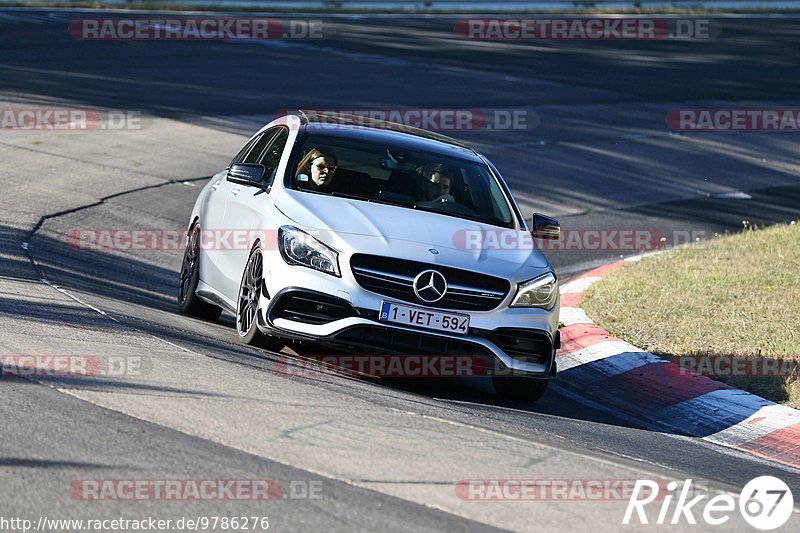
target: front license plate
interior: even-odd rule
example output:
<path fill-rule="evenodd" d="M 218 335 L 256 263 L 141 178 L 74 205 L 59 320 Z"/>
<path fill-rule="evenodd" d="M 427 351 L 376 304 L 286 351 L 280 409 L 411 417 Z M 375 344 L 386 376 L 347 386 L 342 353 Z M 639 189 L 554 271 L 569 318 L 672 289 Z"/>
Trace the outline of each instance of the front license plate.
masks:
<path fill-rule="evenodd" d="M 459 334 L 468 334 L 470 315 L 432 311 L 422 308 L 387 302 L 382 302 L 379 316 L 379 320 L 388 322 Z"/>

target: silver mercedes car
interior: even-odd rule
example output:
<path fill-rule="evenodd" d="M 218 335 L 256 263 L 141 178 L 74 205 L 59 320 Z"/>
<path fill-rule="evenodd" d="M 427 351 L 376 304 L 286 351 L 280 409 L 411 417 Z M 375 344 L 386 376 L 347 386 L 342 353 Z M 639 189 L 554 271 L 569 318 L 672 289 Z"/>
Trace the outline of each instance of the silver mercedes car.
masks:
<path fill-rule="evenodd" d="M 215 320 L 224 309 L 235 315 L 238 335 L 246 343 L 277 351 L 288 343 L 321 346 L 354 353 L 398 356 L 451 356 L 483 361 L 498 394 L 520 400 L 538 401 L 556 372 L 555 352 L 559 345 L 559 296 L 557 275 L 536 244 L 536 238 L 556 238 L 560 231 L 557 220 L 537 213 L 526 220 L 496 168 L 485 157 L 455 139 L 416 128 L 354 116 L 302 111 L 275 119 L 256 133 L 223 171 L 215 175 L 199 193 L 189 221 L 187 243 L 180 275 L 179 303 L 182 313 Z"/>

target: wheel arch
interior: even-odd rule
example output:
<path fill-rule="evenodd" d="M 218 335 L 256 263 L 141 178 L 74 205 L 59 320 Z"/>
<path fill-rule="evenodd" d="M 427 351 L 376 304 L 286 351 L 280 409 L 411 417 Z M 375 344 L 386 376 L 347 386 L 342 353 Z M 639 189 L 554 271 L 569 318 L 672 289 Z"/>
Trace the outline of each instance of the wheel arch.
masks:
<path fill-rule="evenodd" d="M 262 239 L 258 236 L 254 241 L 248 253 L 248 259 L 245 268 L 246 268 L 254 251 L 259 248 L 262 256 L 262 271 L 260 288 L 261 296 L 270 299 L 270 296 L 266 286 L 265 266 L 266 260 L 266 256 L 263 249 L 262 243 Z"/>

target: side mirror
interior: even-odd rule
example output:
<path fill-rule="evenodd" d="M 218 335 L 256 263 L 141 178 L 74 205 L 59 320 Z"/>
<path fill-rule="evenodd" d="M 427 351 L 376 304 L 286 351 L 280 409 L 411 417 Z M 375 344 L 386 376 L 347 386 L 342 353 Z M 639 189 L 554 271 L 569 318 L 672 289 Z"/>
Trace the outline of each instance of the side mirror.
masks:
<path fill-rule="evenodd" d="M 538 213 L 534 213 L 532 217 L 532 233 L 535 238 L 546 239 L 559 239 L 561 230 L 557 219 Z"/>
<path fill-rule="evenodd" d="M 243 164 L 233 164 L 228 170 L 226 179 L 231 182 L 247 186 L 264 187 L 263 179 L 265 171 L 265 166 L 258 164 Z"/>

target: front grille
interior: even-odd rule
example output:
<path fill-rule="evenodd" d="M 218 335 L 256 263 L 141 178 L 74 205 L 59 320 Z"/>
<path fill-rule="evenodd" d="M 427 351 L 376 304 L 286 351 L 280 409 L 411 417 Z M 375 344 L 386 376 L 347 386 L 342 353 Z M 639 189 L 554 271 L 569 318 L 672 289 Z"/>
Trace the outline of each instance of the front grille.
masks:
<path fill-rule="evenodd" d="M 284 318 L 299 322 L 310 324 L 324 324 L 339 319 L 358 315 L 357 311 L 345 300 L 316 293 L 301 291 L 292 291 L 282 294 L 270 312 L 273 318 Z"/>
<path fill-rule="evenodd" d="M 518 328 L 499 328 L 484 336 L 507 354 L 514 359 L 531 363 L 542 364 L 550 360 L 553 353 L 553 347 L 550 338 L 544 333 Z"/>
<path fill-rule="evenodd" d="M 489 350 L 481 345 L 470 342 L 417 332 L 411 332 L 371 326 L 356 326 L 336 335 L 334 340 L 338 343 L 347 343 L 354 346 L 367 347 L 371 350 L 376 350 L 397 353 L 419 355 L 450 355 L 487 357 L 491 360 L 493 356 Z"/>
<path fill-rule="evenodd" d="M 365 289 L 382 295 L 412 303 L 426 305 L 444 309 L 472 311 L 488 311 L 497 307 L 507 295 L 511 285 L 508 280 L 465 270 L 413 261 L 362 254 L 354 254 L 350 261 L 352 271 L 357 282 Z M 420 272 L 429 269 L 437 270 L 446 278 L 448 286 L 445 296 L 431 305 L 418 299 L 413 290 L 413 281 Z"/>

